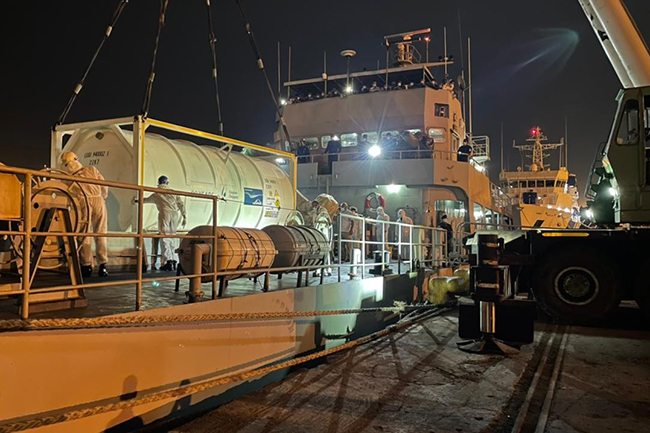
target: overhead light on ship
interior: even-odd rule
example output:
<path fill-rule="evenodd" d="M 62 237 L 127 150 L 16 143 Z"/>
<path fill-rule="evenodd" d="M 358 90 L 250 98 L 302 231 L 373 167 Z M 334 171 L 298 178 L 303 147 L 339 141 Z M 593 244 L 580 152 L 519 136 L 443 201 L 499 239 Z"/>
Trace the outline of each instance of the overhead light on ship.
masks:
<path fill-rule="evenodd" d="M 282 106 L 286 105 L 287 102 L 286 99 L 280 99 L 280 103 Z"/>
<path fill-rule="evenodd" d="M 279 157 L 275 159 L 275 162 L 279 164 L 285 164 L 286 162 L 287 161 L 283 158 Z"/>
<path fill-rule="evenodd" d="M 346 93 L 350 94 L 354 91 L 353 90 L 352 86 L 347 86 L 345 89 L 345 91 Z"/>
<path fill-rule="evenodd" d="M 375 144 L 368 149 L 368 154 L 372 157 L 374 158 L 380 155 L 381 153 L 381 147 Z"/>
<path fill-rule="evenodd" d="M 571 213 L 571 209 L 569 208 L 564 208 L 564 212 L 569 213 Z"/>
<path fill-rule="evenodd" d="M 386 188 L 389 193 L 398 193 L 401 189 L 401 185 L 389 184 L 391 185 L 387 185 Z"/>
<path fill-rule="evenodd" d="M 612 187 L 609 188 L 609 193 L 612 197 L 616 197 L 618 196 L 618 192 L 616 188 Z"/>
<path fill-rule="evenodd" d="M 591 209 L 587 209 L 585 212 L 586 217 L 593 221 L 594 218 L 594 213 Z"/>

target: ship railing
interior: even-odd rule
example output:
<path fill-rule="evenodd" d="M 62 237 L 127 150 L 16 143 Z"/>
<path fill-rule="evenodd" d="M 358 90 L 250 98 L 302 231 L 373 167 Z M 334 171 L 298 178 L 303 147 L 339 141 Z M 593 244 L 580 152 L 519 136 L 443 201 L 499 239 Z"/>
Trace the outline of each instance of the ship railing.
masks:
<path fill-rule="evenodd" d="M 211 245 L 212 263 L 216 263 L 217 253 L 217 237 L 216 232 L 219 197 L 196 193 L 167 189 L 163 189 L 96 179 L 91 179 L 49 171 L 38 171 L 0 165 L 0 173 L 13 175 L 22 180 L 22 209 L 20 221 L 9 221 L 8 230 L 0 230 L 0 236 L 22 238 L 21 253 L 20 289 L 8 291 L 0 291 L 0 295 L 21 295 L 20 314 L 26 320 L 29 316 L 30 296 L 48 293 L 129 285 L 135 285 L 135 311 L 142 309 L 142 292 L 143 284 L 199 277 L 205 278 L 211 277 L 213 290 L 216 294 L 219 273 L 214 271 L 193 275 L 160 276 L 144 277 L 142 268 L 145 263 L 145 239 L 167 238 L 176 239 L 200 239 Z M 134 232 L 110 232 L 105 233 L 52 231 L 41 231 L 36 228 L 38 221 L 32 221 L 32 209 L 38 208 L 32 188 L 38 179 L 57 180 L 68 184 L 93 185 L 116 189 L 132 191 L 134 196 L 133 206 L 137 206 L 137 221 Z M 132 239 L 136 242 L 136 261 L 135 278 L 102 281 L 97 283 L 79 283 L 73 276 L 71 284 L 32 288 L 35 275 L 34 269 L 40 265 L 33 262 L 32 249 L 43 237 L 69 238 L 73 238 L 78 241 L 83 238 Z M 212 206 L 212 234 L 199 236 L 185 234 L 163 235 L 146 231 L 144 225 L 144 203 L 145 193 L 173 194 L 182 197 L 210 201 Z M 74 251 L 68 254 L 74 260 L 80 260 Z M 82 243 L 77 243 L 78 251 Z"/>
<path fill-rule="evenodd" d="M 322 265 L 299 266 L 288 268 L 264 268 L 229 271 L 219 270 L 212 266 L 197 273 L 162 276 L 158 274 L 146 276 L 142 267 L 147 263 L 145 241 L 162 238 L 199 240 L 210 245 L 210 263 L 217 263 L 217 237 L 219 201 L 223 200 L 219 196 L 167 189 L 163 189 L 104 180 L 90 179 L 47 170 L 40 171 L 0 165 L 0 174 L 16 176 L 22 182 L 21 191 L 16 191 L 16 201 L 20 201 L 21 209 L 20 216 L 0 220 L 0 235 L 6 239 L 11 238 L 19 253 L 19 257 L 12 260 L 13 270 L 7 274 L 17 273 L 19 283 L 6 283 L 6 279 L 0 283 L 0 297 L 11 296 L 20 296 L 20 315 L 24 320 L 30 317 L 30 299 L 39 300 L 39 295 L 65 292 L 75 290 L 94 289 L 135 285 L 134 311 L 141 311 L 143 302 L 143 285 L 148 284 L 155 286 L 160 283 L 188 279 L 210 280 L 212 289 L 212 299 L 216 299 L 219 288 L 219 281 L 231 275 L 266 275 L 267 281 L 271 273 L 302 271 L 312 271 L 338 268 L 340 281 L 341 268 L 351 265 L 342 262 L 332 263 L 328 259 Z M 112 190 L 131 191 L 133 195 L 133 204 L 137 209 L 133 231 L 99 233 L 80 231 L 56 231 L 38 228 L 39 222 L 32 219 L 32 210 L 39 206 L 33 186 L 43 179 L 77 185 L 82 192 L 82 185 L 104 186 Z M 72 272 L 70 284 L 33 285 L 40 263 L 34 260 L 33 246 L 41 244 L 44 238 L 57 238 L 56 245 L 68 239 L 74 239 L 79 251 L 80 243 L 84 238 L 131 239 L 135 244 L 135 255 L 125 256 L 131 266 L 135 260 L 135 276 L 126 278 L 109 278 L 103 281 L 86 283 Z M 144 219 L 144 200 L 147 193 L 172 194 L 181 197 L 208 201 L 212 209 L 211 223 L 212 231 L 206 235 L 197 235 L 184 233 L 162 234 L 147 231 Z M 394 222 L 384 222 L 361 217 L 347 216 L 371 224 L 386 224 L 400 228 L 397 240 L 367 238 L 344 240 L 339 237 L 339 252 L 342 244 L 350 242 L 359 243 L 364 251 L 372 245 L 396 246 L 399 250 L 406 247 L 404 257 L 410 262 L 405 271 L 415 269 L 415 259 L 420 266 L 438 266 L 446 262 L 446 234 L 437 229 Z M 383 270 L 391 264 L 382 257 L 383 263 L 366 263 L 365 258 L 356 266 L 362 269 L 361 278 L 366 276 L 365 269 L 370 266 L 382 266 Z M 75 251 L 68 251 L 66 254 L 73 264 L 80 258 Z M 408 240 L 402 234 L 402 230 L 408 230 Z M 398 262 L 398 269 L 401 273 L 402 264 Z M 79 206 L 75 209 L 83 215 Z M 108 215 L 110 225 L 112 215 Z"/>
<path fill-rule="evenodd" d="M 490 157 L 490 138 L 486 135 L 481 136 L 471 136 L 471 144 L 473 152 L 473 156 L 475 160 L 481 163 L 486 162 Z"/>
<path fill-rule="evenodd" d="M 322 153 L 311 155 L 297 156 L 298 164 L 309 163 L 326 163 L 331 157 L 334 162 L 343 161 L 361 161 L 384 160 L 400 160 L 423 159 L 435 159 L 451 161 L 457 161 L 457 153 L 449 151 L 425 149 L 413 149 L 411 150 L 382 151 L 380 155 L 373 157 L 367 152 L 343 152 L 336 154 L 328 154 Z"/>
<path fill-rule="evenodd" d="M 437 268 L 446 266 L 448 262 L 448 242 L 446 230 L 440 228 L 409 224 L 393 221 L 385 221 L 369 218 L 364 216 L 340 213 L 338 217 L 337 231 L 338 237 L 335 242 L 337 246 L 336 256 L 338 267 L 338 282 L 342 277 L 342 269 L 345 265 L 344 256 L 349 256 L 350 275 L 359 275 L 363 279 L 367 273 L 366 268 L 370 267 L 374 268 L 374 272 L 383 275 L 390 266 L 396 264 L 397 268 L 397 274 L 401 274 L 404 268 L 407 272 L 412 272 L 420 267 Z M 375 255 L 374 262 L 367 262 L 367 255 L 373 251 Z M 346 220 L 350 223 L 350 228 L 345 234 L 343 227 Z M 393 254 L 397 257 L 396 263 L 392 259 Z M 357 223 L 362 229 L 356 230 Z M 393 232 L 391 237 L 391 228 Z"/>

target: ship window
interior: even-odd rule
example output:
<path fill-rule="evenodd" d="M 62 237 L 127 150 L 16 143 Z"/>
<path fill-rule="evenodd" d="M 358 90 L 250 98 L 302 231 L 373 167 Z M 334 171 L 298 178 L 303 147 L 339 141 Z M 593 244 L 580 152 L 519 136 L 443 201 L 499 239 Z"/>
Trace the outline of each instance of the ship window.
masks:
<path fill-rule="evenodd" d="M 529 180 L 528 183 L 528 188 L 535 188 L 535 184 L 536 185 L 534 180 Z"/>
<path fill-rule="evenodd" d="M 443 128 L 430 128 L 429 127 L 428 132 L 429 137 L 433 139 L 435 143 L 440 143 L 445 141 L 445 129 Z"/>
<path fill-rule="evenodd" d="M 327 146 L 327 145 L 332 138 L 330 135 L 326 135 L 321 137 L 321 144 L 322 148 L 326 148 Z"/>
<path fill-rule="evenodd" d="M 356 133 L 351 133 L 347 134 L 342 134 L 341 137 L 341 143 L 342 147 L 352 147 L 357 146 L 358 140 L 358 134 Z"/>
<path fill-rule="evenodd" d="M 553 188 L 555 183 L 555 181 L 553 180 L 546 180 L 545 184 L 547 188 L 548 187 Z"/>
<path fill-rule="evenodd" d="M 518 187 L 518 183 L 517 181 L 513 181 L 511 182 L 510 183 L 510 188 L 516 188 Z"/>
<path fill-rule="evenodd" d="M 542 180 L 537 180 L 537 187 L 539 188 L 543 188 L 544 186 L 544 181 Z"/>
<path fill-rule="evenodd" d="M 319 146 L 319 141 L 317 137 L 310 137 L 308 138 L 304 138 L 304 140 L 307 145 L 309 149 L 313 150 L 318 148 Z"/>
<path fill-rule="evenodd" d="M 526 188 L 526 181 L 519 181 L 519 187 L 522 188 Z"/>
<path fill-rule="evenodd" d="M 384 131 L 382 132 L 381 133 L 381 140 L 383 143 L 386 139 L 387 134 L 391 134 L 392 138 L 393 139 L 397 139 L 401 136 L 400 135 L 399 131 Z"/>
<path fill-rule="evenodd" d="M 639 124 L 638 120 L 639 112 L 638 100 L 630 100 L 626 102 L 622 115 L 621 121 L 619 125 L 616 141 L 618 145 L 628 145 L 637 144 L 639 137 Z"/>
<path fill-rule="evenodd" d="M 435 103 L 435 116 L 440 117 L 449 118 L 449 105 L 447 104 L 443 104 Z"/>
<path fill-rule="evenodd" d="M 377 132 L 365 132 L 361 134 L 361 139 L 363 139 L 363 136 L 367 136 L 367 139 L 371 146 L 372 145 L 378 144 L 378 138 L 379 136 Z"/>

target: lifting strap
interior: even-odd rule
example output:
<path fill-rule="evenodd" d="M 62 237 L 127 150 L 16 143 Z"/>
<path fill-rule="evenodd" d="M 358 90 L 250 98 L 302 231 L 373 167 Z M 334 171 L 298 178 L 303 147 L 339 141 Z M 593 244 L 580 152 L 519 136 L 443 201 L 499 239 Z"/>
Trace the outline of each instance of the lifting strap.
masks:
<path fill-rule="evenodd" d="M 272 86 L 265 68 L 257 45 L 254 36 L 251 26 L 247 19 L 242 6 L 239 0 L 235 0 L 244 23 L 246 32 L 248 36 L 250 44 L 256 58 L 258 67 L 263 74 L 269 91 L 281 123 L 286 140 L 291 143 L 290 136 L 277 99 L 274 93 Z"/>
<path fill-rule="evenodd" d="M 57 125 L 63 124 L 77 96 L 83 88 L 85 81 L 99 54 L 105 43 L 111 35 L 113 29 L 120 17 L 125 7 L 129 0 L 119 0 L 118 5 L 108 26 L 101 41 L 92 58 L 81 79 L 75 87 L 73 93 L 58 120 Z"/>
<path fill-rule="evenodd" d="M 149 78 L 148 80 L 141 112 L 143 118 L 147 118 L 150 107 L 151 98 L 155 76 L 155 69 L 161 34 L 165 24 L 165 18 L 169 0 L 160 0 L 160 12 L 158 29 L 153 51 L 151 68 Z"/>
<path fill-rule="evenodd" d="M 208 22 L 209 42 L 211 51 L 212 69 L 212 74 L 215 86 L 216 100 L 218 121 L 219 135 L 224 135 L 224 129 L 220 101 L 220 96 L 218 80 L 217 57 L 217 50 L 216 46 L 217 40 L 214 33 L 212 16 L 211 11 L 211 0 L 206 0 Z"/>

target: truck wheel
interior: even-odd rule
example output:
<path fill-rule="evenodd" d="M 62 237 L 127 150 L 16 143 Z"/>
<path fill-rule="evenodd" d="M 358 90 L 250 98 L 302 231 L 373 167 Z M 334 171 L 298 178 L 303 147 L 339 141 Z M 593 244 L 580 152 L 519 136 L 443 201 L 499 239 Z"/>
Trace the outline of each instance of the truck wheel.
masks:
<path fill-rule="evenodd" d="M 621 293 L 617 283 L 617 269 L 613 262 L 594 250 L 573 248 L 561 251 L 553 251 L 545 255 L 535 266 L 533 285 L 533 290 L 535 297 L 543 309 L 553 316 L 563 321 L 570 322 L 588 322 L 602 318 L 619 305 L 621 297 Z"/>
<path fill-rule="evenodd" d="M 650 274 L 649 270 L 650 264 L 650 259 L 647 259 L 639 268 L 635 277 L 634 288 L 634 298 L 638 306 L 645 311 L 650 311 Z"/>

